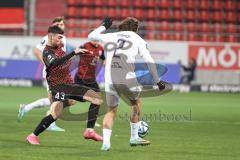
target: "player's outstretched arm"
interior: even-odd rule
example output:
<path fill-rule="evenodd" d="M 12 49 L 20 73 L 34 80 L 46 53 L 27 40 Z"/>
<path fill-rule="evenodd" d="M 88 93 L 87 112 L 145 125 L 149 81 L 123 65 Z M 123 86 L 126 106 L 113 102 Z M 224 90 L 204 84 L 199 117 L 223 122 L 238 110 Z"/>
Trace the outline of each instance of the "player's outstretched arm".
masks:
<path fill-rule="evenodd" d="M 81 47 L 77 48 L 74 50 L 76 56 L 77 55 L 83 54 L 87 52 L 88 52 L 88 50 L 83 48 L 79 48 Z"/>
<path fill-rule="evenodd" d="M 109 35 L 108 37 L 107 34 L 103 34 L 101 33 L 111 27 L 112 23 L 112 19 L 111 19 L 107 17 L 105 18 L 104 19 L 101 25 L 102 26 L 100 26 L 94 30 L 88 35 L 88 39 L 93 40 L 95 40 L 105 42 L 105 38 L 106 40 L 109 39 Z"/>
<path fill-rule="evenodd" d="M 44 51 L 43 54 L 43 58 L 44 64 L 48 67 L 52 66 L 56 66 L 60 65 L 64 63 L 74 56 L 74 55 L 78 55 L 86 52 L 88 50 L 84 49 L 76 48 L 74 51 L 69 54 L 65 55 L 64 57 L 58 58 L 54 55 L 53 51 L 49 50 L 50 51 Z"/>
<path fill-rule="evenodd" d="M 150 54 L 149 49 L 148 51 L 147 44 L 142 40 L 140 41 L 139 50 L 141 56 L 142 56 L 144 60 L 147 64 L 149 70 L 153 77 L 154 82 L 157 84 L 160 91 L 164 89 L 165 89 L 165 85 L 163 81 L 161 81 L 157 71 L 156 65 L 153 59 Z"/>

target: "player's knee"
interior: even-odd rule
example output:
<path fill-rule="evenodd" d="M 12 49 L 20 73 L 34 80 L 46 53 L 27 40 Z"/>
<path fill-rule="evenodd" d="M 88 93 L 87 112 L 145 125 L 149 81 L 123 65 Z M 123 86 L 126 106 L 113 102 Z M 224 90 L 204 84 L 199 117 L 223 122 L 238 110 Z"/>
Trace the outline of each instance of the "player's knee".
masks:
<path fill-rule="evenodd" d="M 54 102 L 51 107 L 52 107 L 52 110 L 51 115 L 52 115 L 54 119 L 56 119 L 60 118 L 60 117 L 62 113 L 63 107 L 63 103 L 59 101 L 55 102 Z"/>
<path fill-rule="evenodd" d="M 71 99 L 68 101 L 70 107 L 71 106 L 76 104 L 76 101 Z"/>

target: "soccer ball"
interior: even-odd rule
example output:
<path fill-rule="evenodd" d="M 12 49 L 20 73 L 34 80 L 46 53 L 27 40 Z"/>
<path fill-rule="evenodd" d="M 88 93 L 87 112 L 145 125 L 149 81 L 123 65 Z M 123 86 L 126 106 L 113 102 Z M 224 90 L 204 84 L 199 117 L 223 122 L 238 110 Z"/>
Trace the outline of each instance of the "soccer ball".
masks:
<path fill-rule="evenodd" d="M 149 128 L 148 124 L 144 121 L 140 121 L 139 123 L 139 127 L 138 132 L 139 137 L 143 138 L 144 137 L 148 134 Z"/>

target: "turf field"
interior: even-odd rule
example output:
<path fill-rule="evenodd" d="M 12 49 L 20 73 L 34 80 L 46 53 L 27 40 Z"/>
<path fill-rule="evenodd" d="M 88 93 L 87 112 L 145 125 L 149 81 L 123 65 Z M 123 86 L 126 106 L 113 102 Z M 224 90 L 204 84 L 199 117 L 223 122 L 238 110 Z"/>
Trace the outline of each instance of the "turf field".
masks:
<path fill-rule="evenodd" d="M 67 122 L 61 120 L 57 123 L 67 131 L 63 133 L 44 132 L 40 137 L 41 146 L 31 146 L 25 143 L 25 137 L 33 130 L 47 110 L 47 108 L 37 109 L 28 113 L 20 124 L 16 119 L 19 104 L 30 102 L 41 97 L 45 97 L 46 93 L 45 89 L 36 87 L 31 88 L 11 87 L 0 87 L 0 159 L 3 160 L 40 160 L 44 159 L 53 160 L 69 160 L 76 159 L 81 160 L 86 159 L 99 160 L 97 159 L 111 160 L 126 159 L 135 160 L 146 160 L 148 159 L 161 160 L 240 160 L 240 98 L 239 94 L 213 93 L 182 93 L 172 92 L 163 96 L 153 98 L 143 99 L 143 118 L 147 121 L 150 126 L 149 136 L 145 137 L 153 143 L 149 146 L 143 147 L 130 147 L 128 142 L 130 133 L 129 124 L 127 120 L 129 108 L 123 103 L 121 104 L 118 116 L 113 130 L 112 143 L 112 149 L 108 152 L 104 152 L 100 151 L 101 143 L 84 140 L 82 134 L 85 126 L 85 122 Z M 88 103 L 82 103 L 75 106 L 71 111 L 75 113 L 82 112 L 87 109 Z M 101 129 L 97 127 L 97 131 L 101 133 Z M 101 116 L 99 122 L 101 122 Z"/>

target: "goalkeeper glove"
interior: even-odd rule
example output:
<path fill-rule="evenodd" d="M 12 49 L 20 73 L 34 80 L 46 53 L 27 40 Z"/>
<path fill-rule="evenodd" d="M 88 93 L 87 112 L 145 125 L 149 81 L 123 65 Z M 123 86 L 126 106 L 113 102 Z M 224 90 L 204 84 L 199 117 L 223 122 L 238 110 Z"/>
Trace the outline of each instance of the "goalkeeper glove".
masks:
<path fill-rule="evenodd" d="M 107 17 L 105 18 L 104 19 L 102 24 L 106 29 L 110 28 L 110 27 L 112 24 L 112 19 L 108 17 Z"/>

